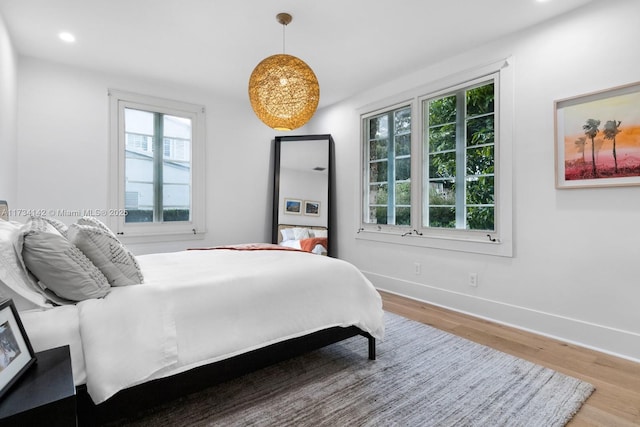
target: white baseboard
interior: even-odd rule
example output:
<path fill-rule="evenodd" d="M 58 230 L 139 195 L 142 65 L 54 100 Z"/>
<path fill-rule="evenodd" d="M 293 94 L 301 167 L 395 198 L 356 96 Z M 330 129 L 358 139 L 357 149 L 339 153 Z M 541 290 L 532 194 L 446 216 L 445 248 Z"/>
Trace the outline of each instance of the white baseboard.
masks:
<path fill-rule="evenodd" d="M 640 334 L 583 321 L 545 312 L 456 292 L 369 272 L 362 272 L 378 289 L 483 319 L 555 339 L 572 344 L 640 363 Z"/>

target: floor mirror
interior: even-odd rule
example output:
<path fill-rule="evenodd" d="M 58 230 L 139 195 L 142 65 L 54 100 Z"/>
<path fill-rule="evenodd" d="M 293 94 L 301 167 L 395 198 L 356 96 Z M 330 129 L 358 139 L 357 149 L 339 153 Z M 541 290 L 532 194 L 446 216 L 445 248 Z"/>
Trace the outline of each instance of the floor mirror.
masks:
<path fill-rule="evenodd" d="M 323 135 L 281 136 L 275 138 L 274 163 L 273 220 L 272 243 L 296 248 L 322 255 L 334 256 L 335 240 L 335 206 L 333 202 L 334 174 L 334 143 L 330 134 Z"/>

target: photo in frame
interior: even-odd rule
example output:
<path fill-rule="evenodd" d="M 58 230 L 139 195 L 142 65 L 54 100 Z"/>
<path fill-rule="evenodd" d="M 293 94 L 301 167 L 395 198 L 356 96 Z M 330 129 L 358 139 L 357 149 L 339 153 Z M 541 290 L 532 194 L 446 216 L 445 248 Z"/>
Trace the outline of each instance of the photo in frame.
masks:
<path fill-rule="evenodd" d="M 314 201 L 309 201 L 305 200 L 304 203 L 304 213 L 305 215 L 314 216 L 319 216 L 320 214 L 320 202 Z"/>
<path fill-rule="evenodd" d="M 17 310 L 12 300 L 8 299 L 0 303 L 0 399 L 10 388 L 28 369 L 36 360 L 35 355 L 19 317 Z"/>
<path fill-rule="evenodd" d="M 556 101 L 554 105 L 555 115 L 555 133 L 556 185 L 557 189 L 640 185 L 640 82 L 601 91 Z"/>
<path fill-rule="evenodd" d="M 285 214 L 294 214 L 298 215 L 302 213 L 302 201 L 298 199 L 293 199 L 285 198 L 284 201 L 284 210 Z"/>
<path fill-rule="evenodd" d="M 9 220 L 8 209 L 8 205 L 6 201 L 4 200 L 0 200 L 0 219 L 6 220 L 7 221 Z"/>

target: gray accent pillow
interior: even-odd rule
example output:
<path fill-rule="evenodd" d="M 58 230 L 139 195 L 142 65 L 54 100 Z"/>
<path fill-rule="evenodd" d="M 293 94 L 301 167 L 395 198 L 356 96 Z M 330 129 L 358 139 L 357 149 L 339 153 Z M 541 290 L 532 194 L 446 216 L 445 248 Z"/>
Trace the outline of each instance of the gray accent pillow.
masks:
<path fill-rule="evenodd" d="M 111 286 L 123 286 L 139 284 L 143 282 L 143 276 L 135 256 L 106 228 L 88 225 L 73 224 L 69 227 L 68 234 L 68 240 L 82 251 L 100 270 L 106 277 Z"/>
<path fill-rule="evenodd" d="M 59 297 L 72 301 L 81 301 L 87 299 L 104 297 L 110 291 L 110 286 L 105 276 L 77 247 L 70 242 L 48 222 L 41 218 L 33 217 L 25 224 L 24 231 L 23 259 L 26 266 L 39 281 L 41 286 L 54 293 Z"/>
<path fill-rule="evenodd" d="M 24 264 L 22 257 L 23 239 L 22 224 L 10 221 L 0 220 L 0 299 L 12 298 L 19 311 L 29 309 L 51 307 L 46 301 L 32 277 L 30 277 Z"/>
<path fill-rule="evenodd" d="M 98 219 L 94 217 L 88 216 L 84 216 L 79 219 L 78 218 L 77 224 L 82 225 L 86 225 L 96 227 L 101 229 L 106 232 L 110 234 L 115 238 L 117 239 L 116 235 L 108 228 L 108 226 Z"/>
<path fill-rule="evenodd" d="M 40 217 L 44 220 L 50 224 L 61 234 L 65 237 L 67 237 L 68 227 L 66 224 L 59 220 L 54 218 L 48 217 Z"/>

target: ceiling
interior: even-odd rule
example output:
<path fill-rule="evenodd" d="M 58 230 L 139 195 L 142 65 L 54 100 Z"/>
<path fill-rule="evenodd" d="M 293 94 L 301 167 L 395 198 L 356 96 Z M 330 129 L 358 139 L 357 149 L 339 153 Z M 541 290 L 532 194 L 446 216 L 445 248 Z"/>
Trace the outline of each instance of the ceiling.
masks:
<path fill-rule="evenodd" d="M 293 22 L 286 27 L 286 53 L 302 58 L 315 71 L 321 86 L 321 108 L 374 86 L 440 61 L 448 57 L 578 8 L 594 0 L 428 0 L 383 1 L 379 0 L 245 0 L 223 1 L 205 0 L 0 0 L 0 13 L 7 26 L 14 45 L 19 54 L 107 72 L 141 76 L 191 86 L 226 96 L 247 99 L 247 84 L 253 68 L 265 57 L 283 52 L 283 27 L 274 19 L 278 12 L 287 12 L 293 15 Z M 75 34 L 76 42 L 68 45 L 57 38 L 57 34 L 64 30 Z"/>

